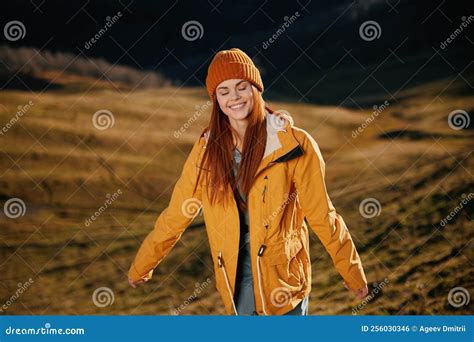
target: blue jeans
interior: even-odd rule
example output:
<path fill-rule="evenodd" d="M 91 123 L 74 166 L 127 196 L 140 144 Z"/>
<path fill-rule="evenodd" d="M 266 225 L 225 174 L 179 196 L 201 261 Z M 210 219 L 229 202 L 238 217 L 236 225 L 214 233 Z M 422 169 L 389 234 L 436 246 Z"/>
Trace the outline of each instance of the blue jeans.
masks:
<path fill-rule="evenodd" d="M 250 252 L 250 236 L 247 232 L 242 238 L 240 244 L 240 248 L 238 260 L 238 264 L 236 284 L 236 289 L 234 299 L 238 315 L 257 315 L 255 307 L 254 291 L 253 286 L 253 281 L 251 269 Z M 308 309 L 309 299 L 307 295 L 296 307 L 284 315 L 308 315 Z"/>

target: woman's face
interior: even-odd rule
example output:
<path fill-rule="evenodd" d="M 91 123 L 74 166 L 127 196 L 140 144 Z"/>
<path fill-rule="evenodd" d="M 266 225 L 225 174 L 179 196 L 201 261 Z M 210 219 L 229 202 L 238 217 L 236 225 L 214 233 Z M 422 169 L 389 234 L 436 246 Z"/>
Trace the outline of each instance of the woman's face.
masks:
<path fill-rule="evenodd" d="M 222 82 L 216 87 L 216 94 L 218 103 L 222 111 L 228 116 L 230 120 L 245 120 L 253 108 L 253 99 L 252 84 L 246 80 L 238 79 L 230 79 Z"/>

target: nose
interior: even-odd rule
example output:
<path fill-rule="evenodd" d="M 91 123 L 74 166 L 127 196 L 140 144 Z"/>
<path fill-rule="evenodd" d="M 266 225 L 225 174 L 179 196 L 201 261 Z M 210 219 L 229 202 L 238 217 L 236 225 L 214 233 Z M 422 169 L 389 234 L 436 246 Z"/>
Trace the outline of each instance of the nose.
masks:
<path fill-rule="evenodd" d="M 241 97 L 238 92 L 239 91 L 236 90 L 232 91 L 231 95 L 231 99 L 233 100 L 237 100 L 241 98 Z"/>

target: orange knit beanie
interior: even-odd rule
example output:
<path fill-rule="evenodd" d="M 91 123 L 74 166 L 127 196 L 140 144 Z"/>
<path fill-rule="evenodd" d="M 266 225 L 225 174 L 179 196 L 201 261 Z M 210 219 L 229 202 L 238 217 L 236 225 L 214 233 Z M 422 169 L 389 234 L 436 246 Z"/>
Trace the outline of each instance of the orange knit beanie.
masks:
<path fill-rule="evenodd" d="M 214 57 L 209 66 L 206 81 L 206 85 L 209 96 L 212 97 L 218 85 L 223 81 L 229 79 L 244 79 L 254 84 L 262 93 L 264 88 L 260 73 L 249 56 L 244 52 L 237 48 L 231 48 L 233 49 L 219 51 Z"/>

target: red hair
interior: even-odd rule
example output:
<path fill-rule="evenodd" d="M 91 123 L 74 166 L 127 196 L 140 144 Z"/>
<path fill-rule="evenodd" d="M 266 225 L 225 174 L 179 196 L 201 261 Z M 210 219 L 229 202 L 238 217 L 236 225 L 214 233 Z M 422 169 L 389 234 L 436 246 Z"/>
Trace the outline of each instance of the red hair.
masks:
<path fill-rule="evenodd" d="M 207 186 L 204 190 L 206 191 L 211 204 L 222 201 L 225 197 L 227 191 L 232 190 L 236 196 L 238 205 L 242 209 L 247 209 L 247 203 L 238 195 L 237 188 L 238 181 L 240 184 L 240 189 L 243 195 L 247 198 L 260 162 L 263 157 L 266 145 L 266 141 L 267 135 L 265 109 L 272 113 L 274 112 L 266 105 L 262 97 L 262 93 L 254 86 L 252 87 L 254 102 L 253 107 L 248 117 L 248 125 L 245 134 L 243 143 L 241 163 L 235 178 L 233 171 L 233 152 L 234 146 L 232 132 L 237 133 L 230 123 L 228 116 L 223 113 L 217 101 L 217 96 L 212 96 L 213 105 L 210 121 L 207 130 L 209 135 L 207 145 L 200 165 L 196 187 L 201 177 L 201 171 L 206 171 L 205 175 L 207 182 Z"/>

